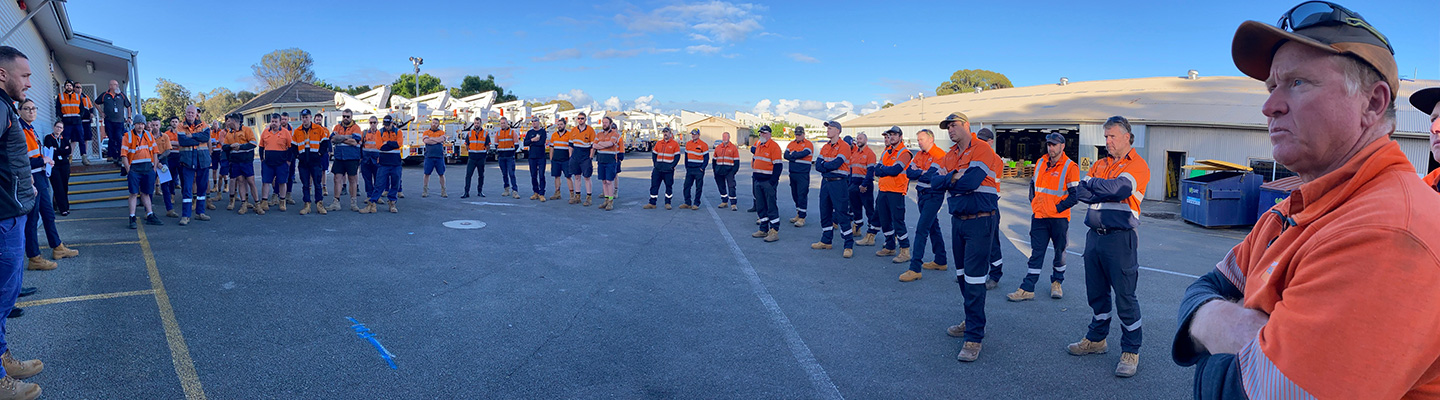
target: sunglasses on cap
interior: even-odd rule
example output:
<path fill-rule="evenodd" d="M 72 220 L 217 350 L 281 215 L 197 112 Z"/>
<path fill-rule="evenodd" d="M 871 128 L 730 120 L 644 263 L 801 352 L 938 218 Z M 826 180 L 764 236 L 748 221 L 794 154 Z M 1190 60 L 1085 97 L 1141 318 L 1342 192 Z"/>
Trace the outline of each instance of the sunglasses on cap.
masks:
<path fill-rule="evenodd" d="M 1296 6 L 1282 15 L 1276 26 L 1280 28 L 1291 32 L 1317 26 L 1336 25 L 1341 24 L 1364 29 L 1370 33 L 1384 45 L 1393 56 L 1394 50 L 1387 38 L 1366 21 L 1358 13 L 1336 4 L 1324 1 L 1309 1 Z"/>

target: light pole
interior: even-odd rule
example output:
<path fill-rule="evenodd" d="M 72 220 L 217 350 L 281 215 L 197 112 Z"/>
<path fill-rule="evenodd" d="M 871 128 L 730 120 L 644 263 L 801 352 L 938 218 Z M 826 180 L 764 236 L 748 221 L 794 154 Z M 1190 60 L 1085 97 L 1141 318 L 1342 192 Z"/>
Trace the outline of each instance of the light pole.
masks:
<path fill-rule="evenodd" d="M 414 111 L 413 120 L 419 122 L 419 111 L 418 102 L 414 101 L 413 99 L 420 97 L 419 88 L 419 75 L 420 67 L 423 63 L 423 58 L 413 56 L 408 58 L 412 63 L 414 67 L 414 76 L 413 76 L 415 84 L 414 97 L 412 97 L 412 106 Z M 415 125 L 412 123 L 412 133 Z"/>

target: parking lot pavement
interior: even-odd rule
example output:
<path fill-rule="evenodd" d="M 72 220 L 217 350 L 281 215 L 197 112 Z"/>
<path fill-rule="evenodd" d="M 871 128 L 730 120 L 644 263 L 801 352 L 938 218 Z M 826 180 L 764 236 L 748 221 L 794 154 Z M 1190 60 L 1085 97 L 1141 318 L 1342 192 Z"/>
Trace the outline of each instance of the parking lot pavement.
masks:
<path fill-rule="evenodd" d="M 502 198 L 498 168 L 489 167 L 485 198 L 458 199 L 464 174 L 450 173 L 449 198 L 420 198 L 420 168 L 406 168 L 401 213 L 298 215 L 298 207 L 261 216 L 212 211 L 213 221 L 127 230 L 121 209 L 80 210 L 59 223 L 63 237 L 83 253 L 52 271 L 26 272 L 26 282 L 43 290 L 7 328 L 16 356 L 44 359 L 47 371 L 34 378 L 51 398 L 415 398 L 655 398 L 913 398 L 917 397 L 1178 398 L 1189 395 L 1192 371 L 1173 365 L 1168 356 L 1178 301 L 1193 277 L 1205 273 L 1243 236 L 1244 230 L 1207 230 L 1173 220 L 1142 220 L 1139 296 L 1146 328 L 1139 376 L 1122 380 L 1111 375 L 1120 353 L 1072 358 L 1063 347 L 1081 337 L 1092 314 L 1085 302 L 1081 218 L 1072 223 L 1064 299 L 1006 303 L 1025 271 L 1029 218 L 1023 183 L 1002 185 L 1005 276 L 987 298 L 987 335 L 979 362 L 964 364 L 954 361 L 961 342 L 944 334 L 945 327 L 964 319 L 954 271 L 926 271 L 923 279 L 906 284 L 895 279 L 906 267 L 872 255 L 880 247 L 858 247 L 853 259 L 808 248 L 820 235 L 818 212 L 804 228 L 783 227 L 776 244 L 755 240 L 747 167 L 738 175 L 742 211 L 719 210 L 714 181 L 707 177 L 702 210 L 644 210 L 650 175 L 648 157 L 632 156 L 622 171 L 615 211 L 529 199 L 528 171 L 520 165 L 521 200 Z M 394 357 L 398 369 L 390 369 L 375 348 L 354 333 L 346 316 L 362 322 Z M 784 190 L 779 201 L 785 219 L 793 215 L 793 204 Z M 683 171 L 678 171 L 675 204 L 680 205 Z M 473 229 L 452 229 L 445 222 L 468 221 Z M 918 212 L 911 201 L 907 214 L 912 223 Z M 949 246 L 949 220 L 941 222 Z"/>

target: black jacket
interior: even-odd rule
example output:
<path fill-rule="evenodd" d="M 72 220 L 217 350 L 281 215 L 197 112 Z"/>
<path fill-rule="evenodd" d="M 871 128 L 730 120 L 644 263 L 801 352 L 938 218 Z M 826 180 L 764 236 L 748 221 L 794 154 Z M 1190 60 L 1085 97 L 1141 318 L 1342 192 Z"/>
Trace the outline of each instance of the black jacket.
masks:
<path fill-rule="evenodd" d="M 0 172 L 0 220 L 12 218 L 27 214 L 35 207 L 36 191 L 33 185 L 27 146 L 14 100 L 0 88 L 0 101 L 5 105 L 0 107 L 0 119 L 4 120 L 4 129 L 0 133 L 0 146 L 4 147 L 0 154 L 0 165 L 6 168 Z"/>

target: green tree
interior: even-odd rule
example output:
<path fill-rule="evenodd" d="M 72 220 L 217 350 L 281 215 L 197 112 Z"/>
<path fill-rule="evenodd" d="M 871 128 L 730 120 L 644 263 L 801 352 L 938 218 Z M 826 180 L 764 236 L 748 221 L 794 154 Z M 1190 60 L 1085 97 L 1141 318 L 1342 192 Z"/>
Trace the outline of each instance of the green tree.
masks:
<path fill-rule="evenodd" d="M 489 75 L 484 79 L 474 75 L 468 75 L 463 78 L 460 87 L 450 89 L 452 97 L 458 98 L 462 98 L 492 90 L 496 92 L 496 97 L 495 102 L 500 103 L 518 100 L 517 96 L 512 93 L 506 93 L 505 89 L 496 84 L 493 75 Z"/>
<path fill-rule="evenodd" d="M 527 105 L 532 108 L 547 106 L 551 104 L 559 104 L 556 111 L 567 111 L 572 110 L 575 108 L 572 103 L 566 100 L 557 99 L 542 103 L 528 103 Z"/>
<path fill-rule="evenodd" d="M 336 85 L 332 85 L 322 80 L 314 82 L 314 85 L 338 92 L 343 92 L 348 94 L 354 96 L 367 92 L 373 89 L 371 86 L 367 85 L 356 86 L 352 85 L 348 85 L 343 88 Z"/>
<path fill-rule="evenodd" d="M 201 116 L 204 121 L 213 121 L 222 119 L 225 114 L 234 110 L 243 104 L 238 96 L 226 88 L 223 87 L 214 89 L 207 93 L 200 93 L 195 96 L 195 103 L 204 110 Z"/>
<path fill-rule="evenodd" d="M 896 104 L 887 101 L 884 105 L 882 105 L 881 109 L 887 109 L 894 106 Z"/>
<path fill-rule="evenodd" d="M 258 96 L 257 94 L 246 90 L 242 90 L 238 92 L 237 91 L 236 96 L 240 101 L 242 105 L 247 102 L 248 102 Z"/>
<path fill-rule="evenodd" d="M 936 90 L 936 95 L 943 95 L 973 92 L 977 87 L 986 90 L 1014 87 L 1011 81 L 1003 74 L 987 70 L 974 69 L 976 70 L 959 70 L 952 74 L 949 80 L 941 83 Z"/>
<path fill-rule="evenodd" d="M 434 93 L 446 89 L 438 78 L 428 74 L 421 74 L 419 77 L 420 94 L 415 93 L 416 78 L 414 74 L 403 74 L 391 84 L 392 95 L 408 98 L 413 98 L 422 95 Z"/>
<path fill-rule="evenodd" d="M 308 52 L 297 48 L 289 48 L 290 49 L 275 50 L 263 56 L 259 64 L 252 65 L 252 70 L 255 77 L 265 85 L 264 91 L 298 81 L 311 82 L 317 81 L 313 70 L 314 60 Z"/>
<path fill-rule="evenodd" d="M 190 91 L 181 85 L 163 78 L 159 78 L 155 91 L 158 96 L 142 101 L 142 113 L 148 118 L 158 118 L 166 122 L 172 117 L 182 117 L 186 106 L 192 104 Z"/>

